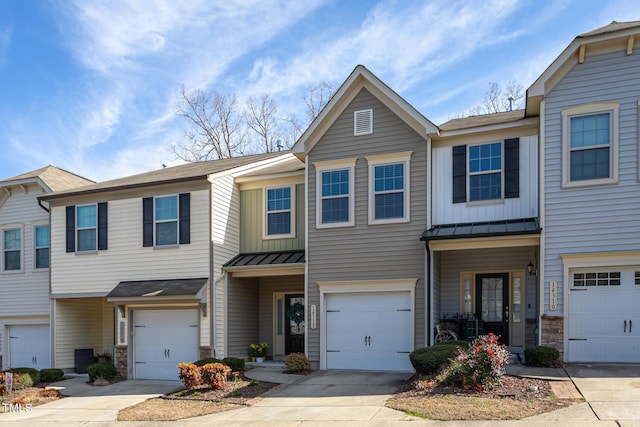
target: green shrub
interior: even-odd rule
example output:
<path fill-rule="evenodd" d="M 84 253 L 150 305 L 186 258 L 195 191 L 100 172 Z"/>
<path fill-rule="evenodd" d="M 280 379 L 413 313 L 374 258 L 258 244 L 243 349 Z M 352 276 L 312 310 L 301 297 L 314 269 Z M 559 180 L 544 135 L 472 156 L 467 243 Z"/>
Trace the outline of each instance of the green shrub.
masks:
<path fill-rule="evenodd" d="M 64 373 L 61 369 L 53 368 L 46 368 L 41 370 L 40 371 L 40 380 L 47 383 L 59 381 L 64 378 Z"/>
<path fill-rule="evenodd" d="M 294 372 L 309 371 L 311 368 L 310 362 L 306 356 L 302 353 L 291 353 L 285 357 L 285 365 L 287 369 Z"/>
<path fill-rule="evenodd" d="M 25 388 L 30 387 L 39 383 L 40 381 L 40 374 L 38 370 L 33 368 L 25 367 L 20 367 L 16 368 L 11 368 L 4 372 L 19 373 L 19 387 L 14 386 L 15 389 L 21 388 Z"/>
<path fill-rule="evenodd" d="M 479 391 L 486 388 L 492 388 L 494 385 L 499 384 L 504 373 L 504 365 L 510 362 L 510 354 L 504 345 L 498 342 L 499 336 L 490 333 L 487 335 L 482 335 L 476 338 L 467 349 L 460 352 L 442 372 L 437 379 L 441 383 L 448 385 L 462 386 L 466 388 L 473 388 Z"/>
<path fill-rule="evenodd" d="M 559 351 L 553 348 L 544 346 L 534 346 L 524 350 L 525 361 L 527 365 L 541 367 L 560 367 L 561 365 L 560 356 Z"/>
<path fill-rule="evenodd" d="M 245 360 L 241 358 L 231 357 L 227 357 L 222 360 L 222 363 L 230 367 L 233 373 L 234 372 L 240 372 L 245 370 Z"/>
<path fill-rule="evenodd" d="M 87 367 L 87 371 L 89 376 L 89 382 L 94 382 L 96 379 L 101 378 L 107 381 L 111 381 L 116 377 L 117 373 L 116 367 L 112 364 L 108 363 L 96 363 Z"/>
<path fill-rule="evenodd" d="M 211 363 L 221 363 L 221 360 L 220 360 L 216 358 L 205 358 L 192 363 L 195 365 L 199 367 Z"/>
<path fill-rule="evenodd" d="M 410 361 L 417 373 L 424 375 L 432 375 L 438 372 L 443 366 L 449 362 L 449 359 L 455 356 L 459 350 L 458 346 L 443 342 L 435 346 L 420 348 L 414 351 L 409 355 Z"/>
<path fill-rule="evenodd" d="M 448 341 L 445 341 L 439 342 L 435 344 L 436 346 L 443 345 L 450 345 L 459 346 L 464 349 L 468 348 L 470 346 L 470 342 L 469 341 L 461 340 L 452 340 Z"/>
<path fill-rule="evenodd" d="M 225 364 L 219 363 L 209 363 L 199 368 L 203 384 L 206 384 L 215 389 L 220 389 L 225 387 L 227 377 L 231 372 L 231 368 Z"/>

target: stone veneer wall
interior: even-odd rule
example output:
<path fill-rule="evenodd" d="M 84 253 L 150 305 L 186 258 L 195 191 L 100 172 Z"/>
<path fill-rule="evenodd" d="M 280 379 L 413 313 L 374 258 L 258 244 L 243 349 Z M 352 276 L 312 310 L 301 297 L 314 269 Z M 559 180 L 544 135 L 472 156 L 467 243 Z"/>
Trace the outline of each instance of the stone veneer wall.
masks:
<path fill-rule="evenodd" d="M 211 358 L 212 356 L 212 348 L 207 346 L 201 346 L 199 349 L 199 359 Z"/>
<path fill-rule="evenodd" d="M 542 316 L 541 321 L 542 340 L 540 345 L 551 347 L 557 349 L 563 357 L 564 343 L 564 316 Z"/>
<path fill-rule="evenodd" d="M 526 319 L 525 328 L 525 348 L 529 348 L 538 345 L 538 324 L 537 319 L 533 319 Z"/>
<path fill-rule="evenodd" d="M 128 376 L 128 347 L 125 345 L 120 345 L 115 347 L 115 364 L 117 371 L 117 375 L 127 380 Z"/>

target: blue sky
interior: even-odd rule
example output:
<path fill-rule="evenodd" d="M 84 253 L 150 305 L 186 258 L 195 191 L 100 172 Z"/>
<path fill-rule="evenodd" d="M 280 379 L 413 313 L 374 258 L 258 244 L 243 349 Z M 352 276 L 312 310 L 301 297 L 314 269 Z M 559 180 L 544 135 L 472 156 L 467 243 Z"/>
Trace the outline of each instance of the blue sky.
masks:
<path fill-rule="evenodd" d="M 502 83 L 515 79 L 527 88 L 577 35 L 615 21 L 640 20 L 640 2 L 580 0 L 547 1 L 533 0 L 423 1 L 301 0 L 196 0 L 60 1 L 8 0 L 0 1 L 0 180 L 50 164 L 96 180 L 106 180 L 179 163 L 168 146 L 181 138 L 185 123 L 175 113 L 181 85 L 245 97 L 268 92 L 277 102 L 280 115 L 305 114 L 302 98 L 309 86 L 324 81 L 341 83 L 358 63 L 367 67 L 437 125 L 465 112 L 480 102 L 490 82 Z"/>

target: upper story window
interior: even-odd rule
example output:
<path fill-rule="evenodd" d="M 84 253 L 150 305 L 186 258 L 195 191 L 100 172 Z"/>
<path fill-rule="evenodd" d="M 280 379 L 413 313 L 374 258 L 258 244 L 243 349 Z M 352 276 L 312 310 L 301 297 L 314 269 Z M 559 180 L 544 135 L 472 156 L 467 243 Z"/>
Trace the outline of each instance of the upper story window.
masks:
<path fill-rule="evenodd" d="M 400 222 L 407 222 L 410 218 L 409 213 L 410 209 L 409 190 L 410 162 L 411 152 L 405 152 L 365 157 L 369 165 L 369 224 L 376 224 Z"/>
<path fill-rule="evenodd" d="M 502 143 L 492 143 L 490 144 L 474 145 L 469 147 L 469 201 L 500 199 L 502 198 Z"/>
<path fill-rule="evenodd" d="M 563 187 L 603 184 L 617 183 L 617 151 L 618 115 L 619 103 L 595 103 L 571 108 L 563 111 Z"/>
<path fill-rule="evenodd" d="M 18 271 L 22 270 L 22 232 L 21 228 L 15 228 L 13 229 L 7 229 L 3 230 L 3 257 L 4 261 L 3 266 L 3 271 Z"/>
<path fill-rule="evenodd" d="M 295 203 L 295 186 L 285 186 L 287 187 L 271 188 L 265 189 L 265 217 L 264 238 L 282 238 L 295 237 L 295 221 L 293 213 L 293 207 Z"/>
<path fill-rule="evenodd" d="M 453 203 L 493 201 L 519 197 L 519 179 L 520 171 L 519 160 L 520 156 L 519 138 L 513 138 L 498 142 L 493 142 L 468 146 L 462 145 L 452 147 L 453 169 L 452 183 L 453 191 Z"/>
<path fill-rule="evenodd" d="M 66 206 L 66 252 L 81 252 L 88 253 L 107 249 L 107 215 L 108 209 L 106 201 L 95 204 L 72 206 Z"/>
<path fill-rule="evenodd" d="M 143 198 L 143 246 L 162 246 L 166 247 L 190 243 L 190 193 L 183 194 Z"/>
<path fill-rule="evenodd" d="M 49 226 L 35 226 L 34 229 L 34 235 L 35 269 L 44 269 L 49 268 L 50 240 L 49 230 Z"/>
<path fill-rule="evenodd" d="M 316 168 L 317 193 L 316 224 L 317 228 L 348 226 L 354 225 L 354 175 L 356 158 L 337 161 L 319 162 L 314 164 Z"/>

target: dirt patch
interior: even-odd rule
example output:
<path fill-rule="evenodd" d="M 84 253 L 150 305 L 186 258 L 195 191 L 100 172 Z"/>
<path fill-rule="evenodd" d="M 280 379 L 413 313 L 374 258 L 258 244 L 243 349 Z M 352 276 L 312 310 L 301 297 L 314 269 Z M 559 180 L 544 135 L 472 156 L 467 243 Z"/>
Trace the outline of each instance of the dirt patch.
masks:
<path fill-rule="evenodd" d="M 7 406 L 8 404 L 13 405 L 20 405 L 20 409 L 25 409 L 26 405 L 31 405 L 28 407 L 33 407 L 57 400 L 63 397 L 58 390 L 49 390 L 42 387 L 30 387 L 22 389 L 10 391 L 6 396 L 0 396 L 0 403 L 6 407 L 6 409 L 0 409 L 0 413 L 11 412 L 11 408 Z"/>
<path fill-rule="evenodd" d="M 249 406 L 257 402 L 261 395 L 279 384 L 251 380 L 241 375 L 237 380 L 229 380 L 223 389 L 214 389 L 207 387 L 201 387 L 191 390 L 184 390 L 156 398 L 147 400 L 136 405 L 121 410 L 118 415 L 118 421 L 162 421 L 177 420 L 226 411 L 239 408 L 243 406 Z"/>
<path fill-rule="evenodd" d="M 553 395 L 549 382 L 544 380 L 504 376 L 501 385 L 489 390 L 467 390 L 460 388 L 440 385 L 431 378 L 425 378 L 415 377 L 409 381 L 387 402 L 386 406 L 403 411 L 409 414 L 436 420 L 511 420 L 520 419 L 566 407 L 584 401 L 580 399 L 559 399 Z"/>

